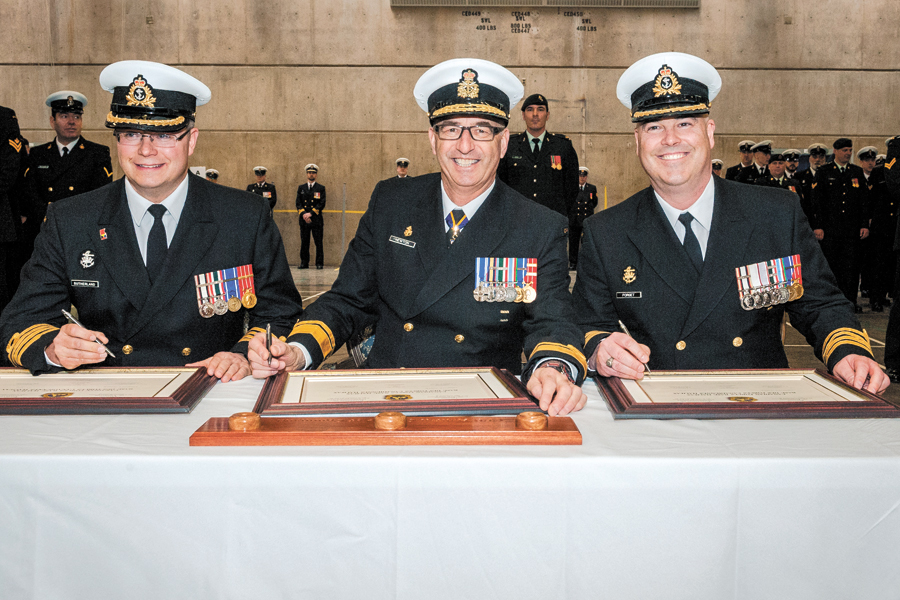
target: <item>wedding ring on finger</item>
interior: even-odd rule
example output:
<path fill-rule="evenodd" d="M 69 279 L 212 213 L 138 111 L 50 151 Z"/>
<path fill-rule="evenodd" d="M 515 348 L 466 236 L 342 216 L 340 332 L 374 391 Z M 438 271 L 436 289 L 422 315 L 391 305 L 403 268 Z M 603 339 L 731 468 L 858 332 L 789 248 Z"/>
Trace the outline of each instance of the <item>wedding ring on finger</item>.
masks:
<path fill-rule="evenodd" d="M 605 363 L 608 368 L 613 368 L 614 359 L 611 355 L 606 361 Z"/>

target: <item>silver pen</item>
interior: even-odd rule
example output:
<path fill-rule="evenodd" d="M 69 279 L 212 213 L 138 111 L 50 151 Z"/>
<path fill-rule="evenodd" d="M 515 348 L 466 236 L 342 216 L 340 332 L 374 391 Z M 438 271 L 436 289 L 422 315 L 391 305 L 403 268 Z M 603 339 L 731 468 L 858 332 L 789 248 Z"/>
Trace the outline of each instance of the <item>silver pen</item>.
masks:
<path fill-rule="evenodd" d="M 621 329 L 626 335 L 632 339 L 635 339 L 631 335 L 627 328 L 620 319 L 618 322 Z M 653 375 L 646 363 L 643 366 L 646 371 L 647 375 Z"/>
<path fill-rule="evenodd" d="M 67 311 L 63 309 L 62 312 L 63 314 L 71 323 L 83 328 L 86 329 L 76 318 Z M 93 340 L 111 357 L 115 359 L 115 355 L 98 339 Z"/>

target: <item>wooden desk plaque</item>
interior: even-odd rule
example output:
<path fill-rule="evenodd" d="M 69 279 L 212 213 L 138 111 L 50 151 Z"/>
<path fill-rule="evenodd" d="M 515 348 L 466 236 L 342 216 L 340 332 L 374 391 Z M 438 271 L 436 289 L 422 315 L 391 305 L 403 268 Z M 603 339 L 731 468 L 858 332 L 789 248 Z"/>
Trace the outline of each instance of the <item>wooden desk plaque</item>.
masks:
<path fill-rule="evenodd" d="M 205 368 L 163 367 L 120 368 L 115 367 L 98 367 L 73 371 L 32 376 L 26 369 L 0 368 L 0 415 L 114 414 L 135 413 L 190 413 L 217 380 L 207 375 Z"/>
<path fill-rule="evenodd" d="M 805 369 L 763 370 L 655 371 L 640 381 L 595 376 L 594 380 L 616 419 L 759 419 L 900 417 L 900 408 L 887 399 L 869 392 L 855 389 L 821 370 Z"/>
<path fill-rule="evenodd" d="M 409 416 L 396 412 L 385 412 L 372 417 L 261 417 L 256 413 L 238 413 L 227 418 L 211 418 L 190 437 L 190 446 L 311 446 L 382 445 L 582 445 L 581 433 L 570 417 L 549 417 L 539 412 L 528 412 L 513 416 Z"/>
<path fill-rule="evenodd" d="M 305 415 L 341 415 L 368 416 L 387 411 L 399 411 L 409 416 L 486 415 L 516 414 L 527 411 L 539 410 L 536 401 L 530 396 L 521 382 L 508 371 L 491 367 L 475 368 L 385 369 L 283 372 L 266 380 L 253 411 L 266 416 Z"/>

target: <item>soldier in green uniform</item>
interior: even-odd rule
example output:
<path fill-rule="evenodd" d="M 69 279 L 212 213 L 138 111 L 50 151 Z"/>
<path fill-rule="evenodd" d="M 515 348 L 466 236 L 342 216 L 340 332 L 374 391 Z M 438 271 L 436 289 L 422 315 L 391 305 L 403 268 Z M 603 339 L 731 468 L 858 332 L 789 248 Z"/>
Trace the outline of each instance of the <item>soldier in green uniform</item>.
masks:
<path fill-rule="evenodd" d="M 548 132 L 545 127 L 550 115 L 547 98 L 540 94 L 532 94 L 522 103 L 522 114 L 527 131 L 510 136 L 509 147 L 498 168 L 499 179 L 526 197 L 567 217 L 571 215 L 578 189 L 578 157 L 570 140 L 565 136 Z"/>

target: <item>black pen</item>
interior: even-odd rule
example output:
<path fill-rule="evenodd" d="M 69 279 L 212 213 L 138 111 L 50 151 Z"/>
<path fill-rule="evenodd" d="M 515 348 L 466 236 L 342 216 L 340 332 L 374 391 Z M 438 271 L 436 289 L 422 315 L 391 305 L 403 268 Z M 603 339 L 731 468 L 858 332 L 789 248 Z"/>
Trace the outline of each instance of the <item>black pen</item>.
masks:
<path fill-rule="evenodd" d="M 88 329 L 85 327 L 67 311 L 63 309 L 62 312 L 67 319 L 72 323 L 84 329 Z M 93 340 L 111 357 L 115 359 L 115 355 L 98 339 Z"/>
<path fill-rule="evenodd" d="M 270 324 L 267 324 L 266 331 L 266 347 L 268 354 L 267 363 L 270 367 L 272 358 L 271 351 L 272 336 L 271 335 L 271 328 Z"/>
<path fill-rule="evenodd" d="M 633 339 L 635 339 L 631 335 L 627 328 L 621 320 L 618 321 L 618 322 L 621 329 L 627 336 Z M 644 366 L 645 370 L 646 368 L 647 375 L 652 375 L 652 374 L 649 368 L 645 363 Z"/>

